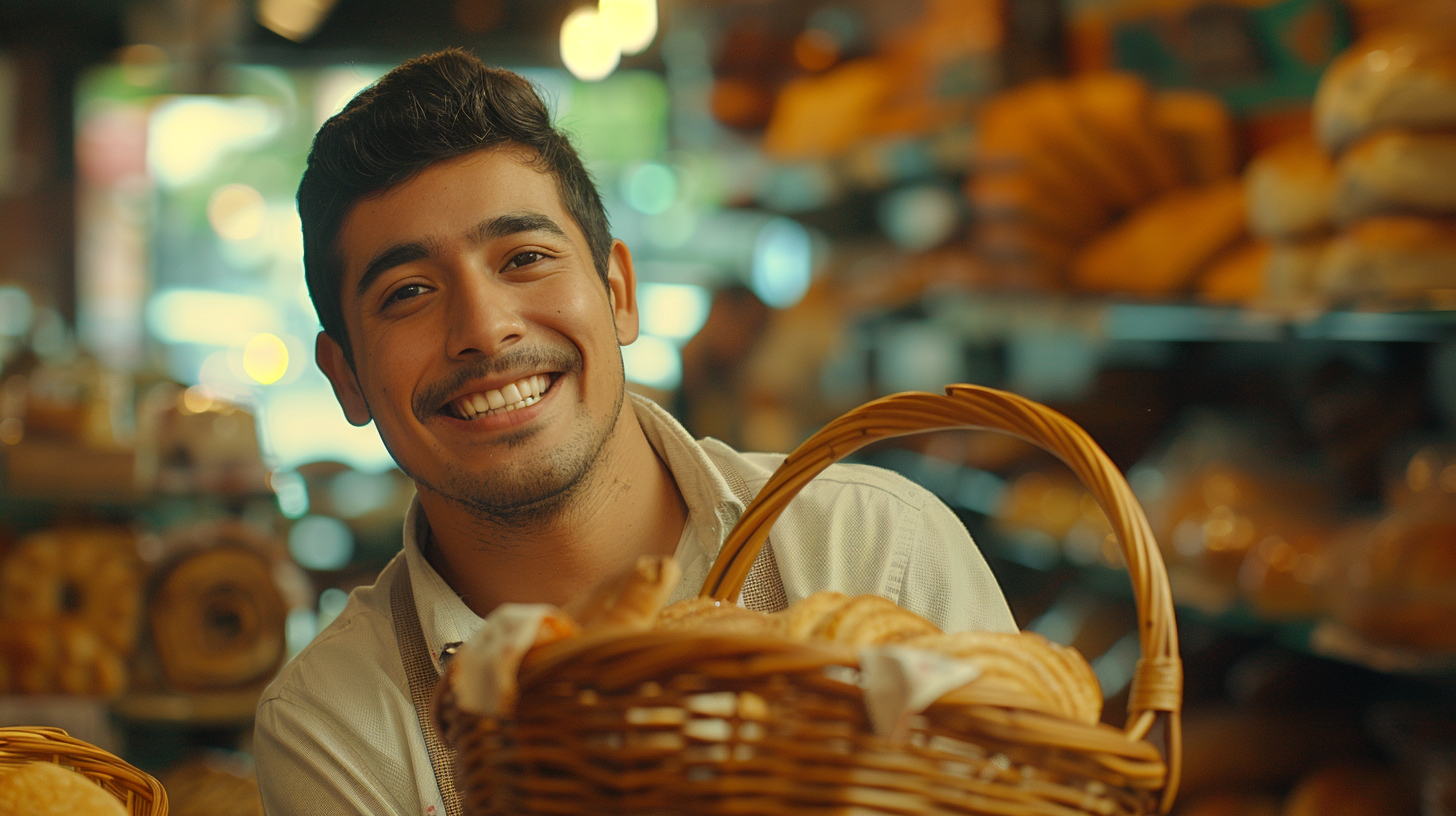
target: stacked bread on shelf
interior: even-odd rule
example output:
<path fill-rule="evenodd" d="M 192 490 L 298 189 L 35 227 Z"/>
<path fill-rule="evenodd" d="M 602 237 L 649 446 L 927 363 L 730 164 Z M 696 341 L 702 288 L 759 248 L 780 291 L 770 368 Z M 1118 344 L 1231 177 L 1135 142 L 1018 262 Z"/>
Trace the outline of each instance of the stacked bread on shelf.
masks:
<path fill-rule="evenodd" d="M 1020 282 L 1038 286 L 1150 295 L 1188 291 L 1212 274 L 1222 290 L 1244 286 L 1225 269 L 1245 243 L 1244 200 L 1237 178 L 1238 150 L 1231 117 L 1218 98 L 1194 91 L 1153 91 L 1143 79 L 1122 72 L 1093 72 L 1068 80 L 1044 80 L 1023 85 L 990 100 L 981 113 L 975 151 L 976 171 L 967 183 L 967 194 L 977 214 L 976 245 L 983 256 L 1010 269 L 1029 271 Z M 1236 271 L 1248 266 L 1241 257 Z"/>
<path fill-rule="evenodd" d="M 127 681 L 126 662 L 137 640 L 141 601 L 141 572 L 133 533 L 124 529 L 104 527 L 70 527 L 44 530 L 23 538 L 0 563 L 0 693 L 97 695 L 110 697 L 123 691 Z"/>
<path fill-rule="evenodd" d="M 1266 284 L 1268 298 L 1273 306 L 1322 306 L 1349 302 L 1420 306 L 1456 287 L 1456 35 L 1448 28 L 1405 25 L 1371 33 L 1334 61 L 1325 73 L 1314 101 L 1314 136 L 1289 140 L 1254 158 L 1246 174 L 1251 230 L 1271 244 Z"/>

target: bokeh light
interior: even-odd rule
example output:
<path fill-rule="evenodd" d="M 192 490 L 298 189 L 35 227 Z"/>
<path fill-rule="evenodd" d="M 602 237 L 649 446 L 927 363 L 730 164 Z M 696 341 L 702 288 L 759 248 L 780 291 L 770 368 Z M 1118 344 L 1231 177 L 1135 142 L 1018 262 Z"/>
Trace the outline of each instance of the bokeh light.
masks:
<path fill-rule="evenodd" d="M 352 533 L 342 521 L 328 516 L 309 515 L 300 519 L 293 524 L 288 537 L 290 554 L 299 565 L 312 570 L 335 570 L 346 566 L 353 556 L 354 542 Z"/>
<path fill-rule="evenodd" d="M 257 237 L 262 230 L 267 214 L 267 205 L 261 193 L 250 185 L 239 183 L 221 185 L 210 197 L 207 208 L 208 219 L 215 232 L 226 241 L 245 241 Z"/>
<path fill-rule="evenodd" d="M 690 285 L 655 283 L 641 283 L 638 287 L 638 301 L 642 332 L 683 343 L 692 337 L 701 329 L 707 318 L 711 297 L 705 287 Z"/>
<path fill-rule="evenodd" d="M 671 390 L 680 386 L 682 375 L 680 352 L 674 344 L 664 339 L 643 333 L 633 344 L 622 347 L 622 352 L 625 375 L 628 380 L 662 390 Z"/>
<path fill-rule="evenodd" d="M 640 53 L 648 47 L 655 38 L 658 28 L 657 0 L 600 0 L 598 10 L 603 25 L 611 32 L 623 54 L 630 55 Z"/>
<path fill-rule="evenodd" d="M 276 308 L 261 298 L 215 291 L 177 288 L 162 290 L 153 295 L 146 308 L 147 325 L 153 336 L 163 343 L 194 343 L 216 345 L 228 345 L 241 336 L 275 329 L 280 320 Z"/>
<path fill-rule="evenodd" d="M 228 99 L 213 97 L 179 96 L 157 106 L 151 116 L 147 149 L 147 162 L 150 173 L 164 186 L 177 187 L 197 181 L 214 168 L 219 160 L 230 152 L 255 146 L 272 138 L 282 127 L 282 117 L 274 107 L 262 99 L 251 97 Z"/>
<path fill-rule="evenodd" d="M 615 34 L 603 21 L 597 10 L 584 6 L 571 12 L 562 24 L 560 39 L 560 46 L 563 63 L 574 76 L 584 81 L 598 81 L 610 75 L 620 62 L 621 50 Z"/>
<path fill-rule="evenodd" d="M 774 308 L 787 308 L 797 303 L 808 291 L 812 270 L 812 242 L 807 230 L 797 222 L 786 218 L 775 218 L 766 223 L 760 231 L 754 246 L 750 285 L 755 294 L 766 304 Z"/>
<path fill-rule="evenodd" d="M 287 344 L 279 337 L 270 333 L 260 333 L 249 340 L 244 346 L 242 361 L 245 374 L 259 384 L 268 385 L 276 382 L 287 373 L 289 362 L 289 354 Z"/>
<path fill-rule="evenodd" d="M 679 187 L 677 177 L 671 168 L 656 162 L 645 162 L 628 170 L 623 192 L 625 200 L 634 209 L 647 215 L 656 215 L 667 211 L 677 199 Z"/>

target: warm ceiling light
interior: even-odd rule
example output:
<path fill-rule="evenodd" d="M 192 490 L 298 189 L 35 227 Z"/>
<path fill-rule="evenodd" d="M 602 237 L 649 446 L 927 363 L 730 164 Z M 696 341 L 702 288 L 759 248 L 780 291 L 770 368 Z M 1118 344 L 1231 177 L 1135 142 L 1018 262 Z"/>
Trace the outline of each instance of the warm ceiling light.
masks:
<path fill-rule="evenodd" d="M 574 76 L 584 81 L 598 81 L 611 74 L 620 62 L 621 49 L 614 32 L 606 26 L 598 11 L 589 7 L 583 7 L 571 12 L 562 24 L 560 42 L 563 62 Z"/>
<path fill-rule="evenodd" d="M 260 24 L 283 37 L 298 42 L 305 40 L 317 29 L 337 0 L 258 0 L 256 15 Z"/>
<path fill-rule="evenodd" d="M 613 32 L 622 53 L 629 55 L 640 53 L 650 45 L 656 35 L 658 26 L 657 0 L 599 0 L 598 12 L 604 25 Z"/>

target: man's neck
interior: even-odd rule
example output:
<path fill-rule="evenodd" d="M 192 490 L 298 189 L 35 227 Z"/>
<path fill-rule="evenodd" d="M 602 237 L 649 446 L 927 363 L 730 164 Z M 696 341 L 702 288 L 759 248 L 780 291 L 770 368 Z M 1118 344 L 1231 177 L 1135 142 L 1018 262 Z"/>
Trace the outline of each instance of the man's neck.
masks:
<path fill-rule="evenodd" d="M 562 508 L 548 519 L 520 522 L 485 519 L 459 503 L 421 487 L 418 494 L 431 536 L 418 543 L 433 567 L 476 614 L 484 616 L 502 602 L 563 604 L 602 578 L 625 568 L 643 554 L 673 554 L 686 524 L 687 508 L 673 476 L 645 436 L 630 402 L 626 403 L 612 439 L 592 470 Z"/>

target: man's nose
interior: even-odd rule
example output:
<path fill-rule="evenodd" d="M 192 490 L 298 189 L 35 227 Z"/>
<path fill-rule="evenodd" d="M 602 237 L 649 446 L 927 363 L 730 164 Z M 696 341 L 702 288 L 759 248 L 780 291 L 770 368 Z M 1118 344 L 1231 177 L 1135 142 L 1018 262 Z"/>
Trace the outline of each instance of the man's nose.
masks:
<path fill-rule="evenodd" d="M 521 339 L 526 332 L 526 322 L 521 318 L 518 300 L 509 285 L 495 277 L 490 271 L 461 269 L 457 283 L 447 295 L 448 305 L 447 353 L 454 358 L 497 354 Z"/>

